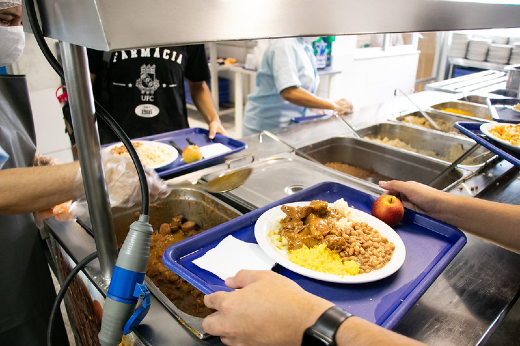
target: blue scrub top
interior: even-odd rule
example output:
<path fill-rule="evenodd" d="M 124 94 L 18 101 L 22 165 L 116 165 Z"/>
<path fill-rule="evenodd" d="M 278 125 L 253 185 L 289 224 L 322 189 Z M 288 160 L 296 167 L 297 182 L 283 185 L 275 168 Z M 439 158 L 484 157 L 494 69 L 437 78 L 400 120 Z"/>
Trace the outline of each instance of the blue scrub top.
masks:
<path fill-rule="evenodd" d="M 293 117 L 305 116 L 306 108 L 295 105 L 283 99 L 280 95 L 281 91 L 291 86 L 300 87 L 312 93 L 316 91 L 319 80 L 316 67 L 314 54 L 311 45 L 300 38 L 289 38 L 272 40 L 265 52 L 256 78 L 256 89 L 248 98 L 244 114 L 243 127 L 243 136 L 288 125 Z"/>

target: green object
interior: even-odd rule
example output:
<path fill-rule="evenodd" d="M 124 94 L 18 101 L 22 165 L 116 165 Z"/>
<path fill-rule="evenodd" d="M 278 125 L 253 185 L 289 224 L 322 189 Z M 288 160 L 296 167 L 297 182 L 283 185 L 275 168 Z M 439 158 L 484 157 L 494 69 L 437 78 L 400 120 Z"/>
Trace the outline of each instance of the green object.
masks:
<path fill-rule="evenodd" d="M 331 66 L 331 62 L 332 42 L 335 41 L 335 36 L 327 36 L 325 37 L 321 37 L 312 43 L 314 51 L 314 55 L 316 56 L 316 66 L 319 70 Z"/>

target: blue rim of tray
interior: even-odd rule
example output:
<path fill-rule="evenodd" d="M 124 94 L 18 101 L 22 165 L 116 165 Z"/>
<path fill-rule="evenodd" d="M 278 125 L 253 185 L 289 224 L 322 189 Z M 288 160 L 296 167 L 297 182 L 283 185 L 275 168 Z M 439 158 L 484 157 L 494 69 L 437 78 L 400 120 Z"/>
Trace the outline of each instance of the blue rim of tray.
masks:
<path fill-rule="evenodd" d="M 407 209 L 403 220 L 395 229 L 405 243 L 407 251 L 407 257 L 401 269 L 392 275 L 379 281 L 362 284 L 337 284 L 306 278 L 276 264 L 273 270 L 292 279 L 309 292 L 322 296 L 356 315 L 389 329 L 393 328 L 441 273 L 466 243 L 466 238 L 463 232 L 454 227 Z M 163 264 L 206 294 L 221 290 L 230 291 L 217 276 L 196 266 L 191 262 L 216 246 L 222 239 L 231 234 L 237 238 L 249 242 L 256 243 L 254 236 L 254 224 L 263 212 L 280 204 L 304 200 L 321 199 L 330 202 L 342 197 L 352 206 L 359 210 L 370 213 L 371 206 L 377 197 L 341 184 L 330 182 L 323 182 L 289 196 L 175 244 L 171 246 L 163 253 Z M 422 242 L 424 246 L 417 246 Z"/>
<path fill-rule="evenodd" d="M 182 160 L 181 152 L 174 162 L 166 166 L 156 169 L 157 174 L 161 177 L 172 177 L 176 175 L 184 174 L 214 165 L 225 161 L 225 157 L 247 148 L 246 143 L 217 133 L 213 141 L 208 138 L 209 131 L 201 128 L 188 128 L 185 129 L 132 139 L 133 140 L 144 140 L 161 142 L 170 145 L 169 141 L 172 140 L 181 150 L 190 144 L 185 140 L 188 138 L 200 147 L 214 143 L 220 143 L 231 149 L 230 151 L 207 159 L 204 158 L 198 161 L 187 164 Z M 112 143 L 105 146 L 112 145 Z"/>
<path fill-rule="evenodd" d="M 474 140 L 481 145 L 509 162 L 519 167 L 520 167 L 520 153 L 518 153 L 506 148 L 500 143 L 488 137 L 480 131 L 480 127 L 483 123 L 465 122 L 457 122 L 453 125 L 462 133 L 470 138 Z"/>

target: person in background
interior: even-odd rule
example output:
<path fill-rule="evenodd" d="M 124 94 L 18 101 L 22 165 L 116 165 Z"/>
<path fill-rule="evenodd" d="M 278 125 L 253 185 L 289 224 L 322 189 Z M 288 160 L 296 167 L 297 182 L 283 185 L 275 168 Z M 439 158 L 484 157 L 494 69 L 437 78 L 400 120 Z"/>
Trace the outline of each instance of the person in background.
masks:
<path fill-rule="evenodd" d="M 33 215 L 34 212 L 46 210 L 70 200 L 80 200 L 85 198 L 79 163 L 56 164 L 51 160 L 47 160 L 36 154 L 35 133 L 25 77 L 17 75 L 0 75 L 0 275 L 3 297 L 0 319 L 0 345 L 24 346 L 44 344 L 50 315 L 56 294 L 45 253 L 46 245 L 40 234 Z M 25 37 L 21 24 L 22 12 L 21 0 L 0 0 L 0 66 L 10 65 L 18 59 L 24 49 Z M 119 196 L 126 192 L 127 196 L 118 200 L 128 203 L 131 199 L 136 203 L 140 202 L 139 189 L 134 188 L 137 181 L 136 173 L 126 170 L 127 160 L 123 159 L 117 164 L 112 164 L 110 169 L 104 164 L 106 175 L 114 177 L 114 181 L 107 179 L 107 186 L 111 186 L 117 190 Z M 167 195 L 170 190 L 162 180 L 152 171 L 148 171 L 147 177 L 150 187 L 152 200 Z M 53 345 L 69 345 L 63 322 L 55 320 Z M 120 164 L 125 164 L 125 171 L 117 176 L 121 170 Z M 35 163 L 43 166 L 34 167 Z"/>
<path fill-rule="evenodd" d="M 287 346 L 327 344 L 313 340 L 309 343 L 307 329 L 323 318 L 329 318 L 329 328 L 334 334 L 334 345 L 343 346 L 381 345 L 389 346 L 406 345 L 425 345 L 419 342 L 383 328 L 355 316 L 350 316 L 342 310 L 329 311 L 335 304 L 307 292 L 291 280 L 271 271 L 252 271 L 242 270 L 234 277 L 226 279 L 225 284 L 236 291 L 229 292 L 218 292 L 205 296 L 205 305 L 218 311 L 204 319 L 203 328 L 209 334 L 221 337 L 222 342 L 228 345 L 244 345 Z M 416 182 L 382 181 L 378 185 L 387 190 L 384 194 L 391 194 L 400 198 L 406 206 L 462 229 L 512 251 L 520 254 L 520 233 L 517 228 L 520 223 L 520 206 L 498 203 L 475 198 L 458 196 L 443 192 Z"/>
<path fill-rule="evenodd" d="M 189 128 L 184 81 L 186 77 L 189 92 L 194 104 L 209 126 L 209 138 L 214 138 L 216 133 L 227 135 L 221 123 L 206 81 L 210 80 L 210 74 L 204 47 L 199 45 L 134 49 L 109 53 L 88 49 L 88 57 L 94 96 L 119 124 L 131 139 L 182 129 Z M 98 127 L 101 145 L 119 141 L 104 122 L 100 121 Z"/>
<path fill-rule="evenodd" d="M 285 38 L 271 40 L 263 55 L 257 75 L 255 91 L 249 95 L 244 112 L 243 129 L 244 136 L 259 132 L 289 125 L 292 117 L 300 117 L 308 115 L 308 109 L 329 110 L 337 112 L 341 115 L 352 113 L 352 103 L 345 99 L 334 102 L 319 97 L 314 94 L 319 83 L 314 53 L 311 44 L 316 38 Z"/>

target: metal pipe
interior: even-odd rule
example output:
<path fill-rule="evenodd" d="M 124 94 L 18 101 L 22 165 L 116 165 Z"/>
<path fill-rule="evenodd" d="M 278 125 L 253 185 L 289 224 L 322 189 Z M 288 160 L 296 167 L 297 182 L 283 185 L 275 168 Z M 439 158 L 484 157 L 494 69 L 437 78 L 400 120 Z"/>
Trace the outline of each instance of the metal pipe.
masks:
<path fill-rule="evenodd" d="M 112 216 L 101 157 L 100 144 L 95 122 L 95 109 L 85 48 L 76 45 L 60 42 L 60 48 L 69 100 L 74 131 L 85 191 L 100 264 L 101 273 L 105 280 L 111 279 L 117 255 L 117 246 Z"/>

